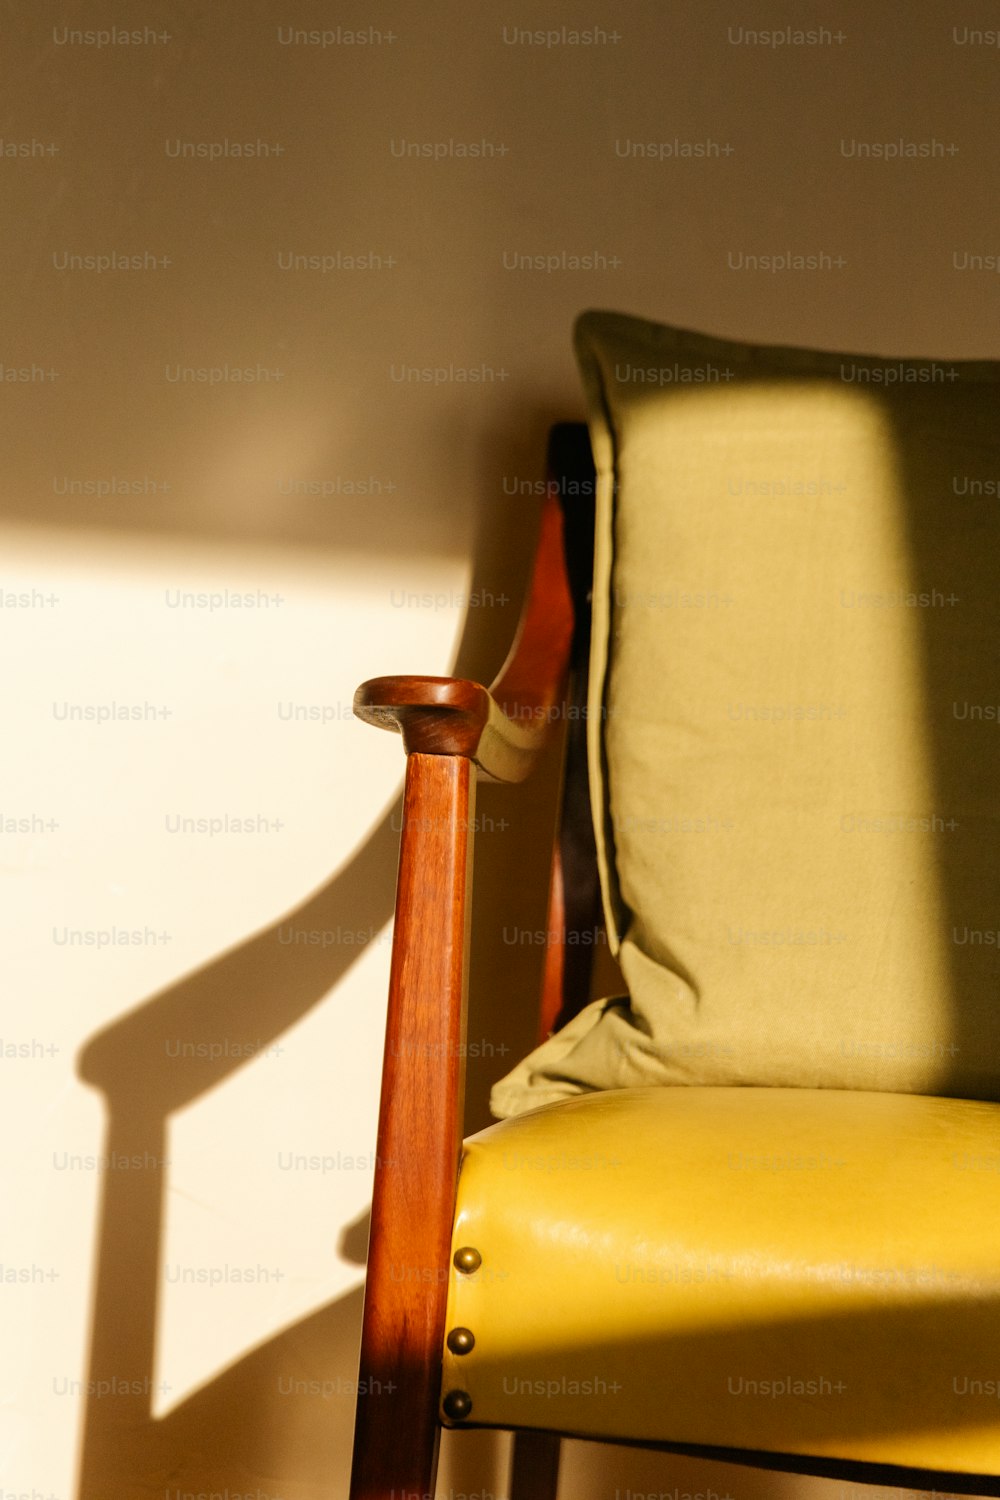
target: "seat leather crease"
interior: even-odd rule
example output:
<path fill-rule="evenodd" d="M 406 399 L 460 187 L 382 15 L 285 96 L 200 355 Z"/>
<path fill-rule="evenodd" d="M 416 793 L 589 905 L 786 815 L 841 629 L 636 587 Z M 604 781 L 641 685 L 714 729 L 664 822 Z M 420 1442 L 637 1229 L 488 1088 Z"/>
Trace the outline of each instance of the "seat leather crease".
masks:
<path fill-rule="evenodd" d="M 1000 1104 L 854 1091 L 709 1087 L 626 1089 L 581 1096 L 503 1121 L 465 1141 L 452 1248 L 475 1247 L 483 1262 L 471 1276 L 452 1269 L 446 1328 L 470 1328 L 476 1341 L 470 1353 L 444 1352 L 442 1393 L 460 1388 L 471 1396 L 470 1424 L 547 1429 L 593 1437 L 709 1445 L 977 1473 L 995 1473 L 1000 1439 Z"/>

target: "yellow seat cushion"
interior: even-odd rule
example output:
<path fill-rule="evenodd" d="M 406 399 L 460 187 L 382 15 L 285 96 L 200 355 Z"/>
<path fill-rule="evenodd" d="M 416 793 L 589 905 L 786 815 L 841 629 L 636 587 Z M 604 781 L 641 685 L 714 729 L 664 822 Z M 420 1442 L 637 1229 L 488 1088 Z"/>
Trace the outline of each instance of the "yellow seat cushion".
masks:
<path fill-rule="evenodd" d="M 1000 678 L 1000 363 L 903 360 L 734 344 L 612 313 L 587 313 L 576 328 L 598 478 L 594 611 L 588 727 L 593 808 L 609 931 L 629 992 L 625 1001 L 595 1003 L 496 1087 L 491 1104 L 500 1117 L 590 1089 L 663 1083 L 852 1088 L 1000 1100 Z"/>
<path fill-rule="evenodd" d="M 482 1264 L 471 1274 L 451 1269 L 447 1327 L 471 1330 L 475 1346 L 467 1353 L 444 1352 L 443 1394 L 460 1389 L 472 1398 L 468 1424 L 550 1429 L 583 1436 L 709 1445 L 979 1474 L 1000 1473 L 1000 1105 L 881 1092 L 823 1090 L 653 1087 L 589 1094 L 504 1121 L 465 1141 L 452 1250 L 475 1248 Z"/>

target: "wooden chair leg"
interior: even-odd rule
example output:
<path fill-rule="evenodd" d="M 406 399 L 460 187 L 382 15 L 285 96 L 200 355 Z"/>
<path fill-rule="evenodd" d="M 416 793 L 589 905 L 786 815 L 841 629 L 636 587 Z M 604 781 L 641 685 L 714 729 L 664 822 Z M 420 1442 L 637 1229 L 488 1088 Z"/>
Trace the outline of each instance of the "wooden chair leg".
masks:
<path fill-rule="evenodd" d="M 515 1434 L 510 1486 L 510 1500 L 556 1500 L 558 1485 L 561 1440 L 558 1435 L 544 1432 L 524 1431 Z"/>
<path fill-rule="evenodd" d="M 351 1500 L 400 1500 L 400 1496 L 433 1496 L 439 1436 L 438 1412 L 451 1235 L 461 1139 L 466 973 L 466 929 L 470 891 L 475 781 L 471 762 L 463 757 L 413 754 L 408 756 L 382 1088 L 360 1362 Z"/>

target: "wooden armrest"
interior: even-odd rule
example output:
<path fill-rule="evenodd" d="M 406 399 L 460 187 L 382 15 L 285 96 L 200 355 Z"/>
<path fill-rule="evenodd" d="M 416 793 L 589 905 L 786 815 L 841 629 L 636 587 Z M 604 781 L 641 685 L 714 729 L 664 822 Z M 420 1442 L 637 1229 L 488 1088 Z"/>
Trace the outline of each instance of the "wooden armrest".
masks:
<path fill-rule="evenodd" d="M 564 550 L 559 486 L 550 483 L 543 505 L 540 534 L 527 600 L 512 650 L 493 687 L 449 677 L 386 676 L 363 683 L 355 697 L 355 713 L 365 721 L 402 733 L 407 759 L 372 1219 L 359 1372 L 352 1497 L 433 1493 L 440 1376 L 450 1270 L 450 1244 L 463 1122 L 466 999 L 476 774 L 513 782 L 526 776 L 556 719 L 563 717 L 575 612 Z M 574 573 L 581 610 L 586 586 L 576 565 Z"/>
<path fill-rule="evenodd" d="M 372 679 L 359 686 L 354 699 L 354 713 L 364 721 L 402 733 L 406 753 L 463 756 L 473 761 L 484 776 L 507 783 L 524 780 L 548 737 L 552 722 L 560 716 L 565 689 L 573 625 L 573 610 L 563 547 L 563 518 L 556 487 L 550 484 L 543 503 L 540 533 L 528 595 L 513 648 L 490 689 L 467 679 L 439 677 L 391 676 Z"/>
<path fill-rule="evenodd" d="M 507 715 L 486 688 L 470 680 L 446 678 L 387 677 L 370 680 L 358 688 L 354 701 L 354 713 L 366 722 L 401 732 L 407 754 L 459 755 L 474 761 L 484 775 L 504 783 L 521 781 L 529 772 L 546 737 L 548 718 L 533 718 L 525 722 Z"/>

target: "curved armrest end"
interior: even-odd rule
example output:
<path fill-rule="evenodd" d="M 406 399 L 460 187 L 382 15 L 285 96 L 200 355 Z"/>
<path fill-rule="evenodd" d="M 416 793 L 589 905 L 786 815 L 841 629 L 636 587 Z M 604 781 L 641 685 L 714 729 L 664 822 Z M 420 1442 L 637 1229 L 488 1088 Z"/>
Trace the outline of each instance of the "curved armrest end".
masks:
<path fill-rule="evenodd" d="M 505 712 L 484 686 L 466 679 L 435 677 L 391 676 L 368 680 L 358 688 L 354 698 L 354 714 L 365 722 L 401 733 L 407 754 L 455 755 L 470 758 L 485 776 L 505 783 L 524 780 L 548 737 L 549 719 L 531 711 L 523 721 L 515 712 Z"/>
<path fill-rule="evenodd" d="M 465 756 L 474 762 L 484 777 L 504 782 L 519 782 L 527 776 L 560 714 L 565 692 L 574 624 L 574 608 L 566 569 L 563 516 L 556 488 L 550 485 L 542 505 L 539 536 L 527 599 L 517 635 L 506 663 L 490 689 L 468 679 L 432 676 L 386 676 L 365 681 L 355 693 L 354 712 L 361 720 L 401 733 L 406 753 Z"/>

